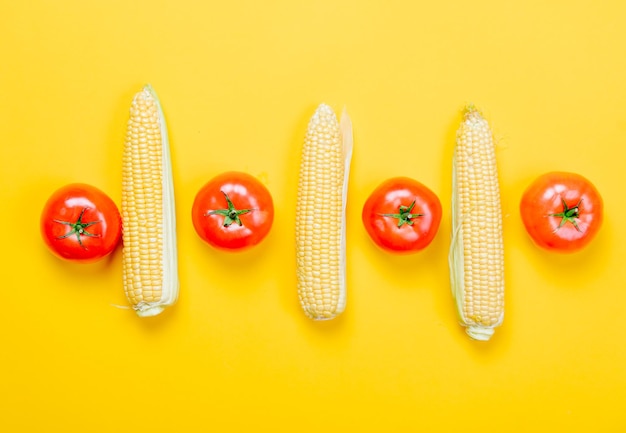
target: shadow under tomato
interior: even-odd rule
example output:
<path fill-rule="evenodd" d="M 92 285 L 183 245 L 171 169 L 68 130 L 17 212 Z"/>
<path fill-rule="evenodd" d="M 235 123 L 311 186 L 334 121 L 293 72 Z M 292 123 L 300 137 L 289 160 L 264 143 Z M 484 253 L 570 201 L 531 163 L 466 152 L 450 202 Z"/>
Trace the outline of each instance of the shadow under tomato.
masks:
<path fill-rule="evenodd" d="M 271 260 L 271 252 L 274 247 L 272 233 L 271 229 L 266 238 L 256 245 L 242 250 L 225 250 L 216 248 L 205 242 L 196 235 L 194 243 L 195 243 L 202 261 L 210 261 L 212 269 L 217 269 L 220 274 L 220 279 L 228 279 L 233 283 L 228 286 L 229 291 L 233 288 L 241 289 L 245 286 L 252 288 L 250 284 L 237 284 L 242 281 L 248 281 L 255 276 L 261 275 L 264 267 L 269 266 L 268 260 Z M 211 274 L 204 277 L 209 280 L 211 279 Z M 210 267 L 203 267 L 200 262 L 199 265 L 202 269 Z"/>
<path fill-rule="evenodd" d="M 545 250 L 534 244 L 526 233 L 525 249 L 528 253 L 528 259 L 544 281 L 552 287 L 561 288 L 567 290 L 572 290 L 586 287 L 596 279 L 599 274 L 604 272 L 608 265 L 606 257 L 606 252 L 611 250 L 611 238 L 608 234 L 610 230 L 610 221 L 604 221 L 603 226 L 593 240 L 584 248 L 575 252 L 565 253 Z"/>

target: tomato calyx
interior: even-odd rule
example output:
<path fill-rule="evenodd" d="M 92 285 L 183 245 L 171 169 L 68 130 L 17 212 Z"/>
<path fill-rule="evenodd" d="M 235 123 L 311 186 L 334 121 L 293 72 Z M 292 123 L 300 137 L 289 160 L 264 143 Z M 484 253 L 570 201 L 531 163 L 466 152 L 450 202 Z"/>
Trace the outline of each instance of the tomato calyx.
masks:
<path fill-rule="evenodd" d="M 555 232 L 562 227 L 568 222 L 574 225 L 577 231 L 581 232 L 576 219 L 579 218 L 580 212 L 580 207 L 582 199 L 574 206 L 570 208 L 567 204 L 563 198 L 561 198 L 563 207 L 563 211 L 558 213 L 550 214 L 548 215 L 550 216 L 562 218 L 558 227 L 554 230 Z"/>
<path fill-rule="evenodd" d="M 55 237 L 58 239 L 64 239 L 76 234 L 77 242 L 83 248 L 87 248 L 82 244 L 81 236 L 96 237 L 100 237 L 100 235 L 91 233 L 86 230 L 89 227 L 102 221 L 98 220 L 89 222 L 83 222 L 82 219 L 86 210 L 89 209 L 86 207 L 82 209 L 80 214 L 78 218 L 75 222 L 65 221 L 54 219 L 53 221 L 57 223 L 70 226 L 71 230 L 67 233 L 63 235 Z"/>
<path fill-rule="evenodd" d="M 244 209 L 240 210 L 236 209 L 229 197 L 224 191 L 220 191 L 224 196 L 226 200 L 228 208 L 226 209 L 220 209 L 208 211 L 205 216 L 215 215 L 219 215 L 224 216 L 223 226 L 228 227 L 234 223 L 238 224 L 240 226 L 244 226 L 239 216 L 253 211 L 255 209 Z"/>
<path fill-rule="evenodd" d="M 405 224 L 410 226 L 414 223 L 413 219 L 424 216 L 424 214 L 415 214 L 411 213 L 411 212 L 417 202 L 414 199 L 410 206 L 400 205 L 399 208 L 399 213 L 383 213 L 378 215 L 382 216 L 389 217 L 398 219 L 397 227 L 401 227 Z"/>

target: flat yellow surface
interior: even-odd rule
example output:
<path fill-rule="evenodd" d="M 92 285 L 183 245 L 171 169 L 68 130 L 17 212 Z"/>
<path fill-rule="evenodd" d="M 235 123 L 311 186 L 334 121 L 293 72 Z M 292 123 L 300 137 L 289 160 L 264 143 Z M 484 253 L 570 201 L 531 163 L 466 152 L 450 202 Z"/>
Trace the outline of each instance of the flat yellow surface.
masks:
<path fill-rule="evenodd" d="M 0 431 L 110 432 L 115 431 L 206 431 L 401 432 L 504 431 L 625 431 L 626 373 L 626 250 L 624 148 L 626 137 L 626 3 L 621 1 L 336 1 L 73 1 L 5 1 L 0 12 L 0 186 L 2 241 L 0 340 Z M 121 193 L 121 152 L 130 99 L 146 83 L 152 84 L 161 98 L 170 131 L 177 205 L 181 292 L 178 304 L 158 317 L 145 320 L 112 305 L 126 305 L 121 279 L 121 250 L 98 264 L 78 265 L 58 260 L 47 251 L 38 232 L 39 214 L 48 195 L 67 182 L 87 182 L 104 190 L 119 204 Z M 447 258 L 450 235 L 451 160 L 454 136 L 465 103 L 480 106 L 496 135 L 504 218 L 507 293 L 505 322 L 488 344 L 471 341 L 457 323 L 449 285 Z M 309 117 L 321 101 L 351 113 L 355 141 L 346 224 L 348 237 L 348 307 L 335 321 L 316 323 L 304 318 L 297 301 L 294 250 L 294 212 L 300 148 Z M 523 189 L 539 174 L 555 169 L 579 172 L 593 181 L 604 197 L 607 217 L 598 238 L 582 253 L 565 256 L 539 251 L 526 234 L 517 210 Z M 226 170 L 244 170 L 260 178 L 273 194 L 277 213 L 271 235 L 256 249 L 242 254 L 221 253 L 203 243 L 192 228 L 190 212 L 195 193 L 209 178 Z M 360 213 L 367 196 L 382 180 L 399 174 L 416 178 L 438 193 L 445 210 L 441 228 L 432 245 L 418 255 L 397 257 L 375 248 L 361 224 Z"/>

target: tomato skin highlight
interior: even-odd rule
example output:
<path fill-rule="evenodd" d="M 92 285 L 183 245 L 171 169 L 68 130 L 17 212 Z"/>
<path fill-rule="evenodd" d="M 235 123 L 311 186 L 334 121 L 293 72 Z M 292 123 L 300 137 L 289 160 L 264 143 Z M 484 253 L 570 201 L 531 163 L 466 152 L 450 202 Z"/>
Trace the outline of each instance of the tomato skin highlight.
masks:
<path fill-rule="evenodd" d="M 401 254 L 414 253 L 424 249 L 432 242 L 438 230 L 441 220 L 442 210 L 440 201 L 436 194 L 423 184 L 413 179 L 406 177 L 394 177 L 384 181 L 371 193 L 364 205 L 362 212 L 362 221 L 367 232 L 376 245 L 386 251 Z M 412 215 L 420 215 L 409 218 L 412 223 L 401 223 L 401 206 Z"/>
<path fill-rule="evenodd" d="M 250 248 L 260 243 L 268 234 L 273 224 L 274 212 L 273 200 L 269 191 L 258 179 L 244 172 L 230 171 L 218 175 L 207 182 L 197 193 L 192 208 L 192 221 L 195 229 L 200 238 L 215 248 L 225 251 L 242 251 Z M 227 220 L 223 214 L 211 212 L 228 210 L 229 206 L 226 196 L 231 202 L 235 209 L 241 212 L 238 216 L 241 226 L 236 220 L 225 227 Z"/>
<path fill-rule="evenodd" d="M 52 194 L 45 203 L 40 220 L 40 228 L 43 240 L 53 254 L 62 259 L 83 263 L 91 263 L 99 260 L 110 254 L 120 242 L 121 236 L 121 218 L 118 208 L 109 196 L 99 189 L 87 184 L 75 183 L 61 187 Z M 82 234 L 77 232 L 78 228 L 82 230 Z M 78 222 L 79 225 L 72 226 Z"/>
<path fill-rule="evenodd" d="M 576 252 L 588 245 L 596 235 L 602 225 L 604 216 L 603 201 L 599 192 L 589 180 L 579 174 L 566 172 L 549 172 L 538 177 L 530 184 L 524 192 L 520 203 L 520 212 L 523 223 L 532 240 L 540 247 L 550 251 L 566 253 Z M 563 213 L 570 213 L 572 218 L 565 218 Z"/>

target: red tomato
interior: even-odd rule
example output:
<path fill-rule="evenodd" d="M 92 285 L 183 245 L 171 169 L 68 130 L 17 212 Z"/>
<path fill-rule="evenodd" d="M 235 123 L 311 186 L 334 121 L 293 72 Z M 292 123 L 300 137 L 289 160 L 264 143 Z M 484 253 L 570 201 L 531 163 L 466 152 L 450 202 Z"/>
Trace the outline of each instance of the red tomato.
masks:
<path fill-rule="evenodd" d="M 600 228 L 603 218 L 603 202 L 599 193 L 593 184 L 582 176 L 574 173 L 560 172 L 551 172 L 538 177 L 526 190 L 523 194 L 520 205 L 521 217 L 526 229 L 536 244 L 546 249 L 561 252 L 573 252 L 581 249 L 591 241 Z"/>
<path fill-rule="evenodd" d="M 52 252 L 60 258 L 86 263 L 99 260 L 111 253 L 119 243 L 121 235 L 121 219 L 117 206 L 106 194 L 97 188 L 86 184 L 76 184 L 65 185 L 53 193 L 47 201 L 42 212 L 40 224 L 43 239 Z"/>
<path fill-rule="evenodd" d="M 399 253 L 412 253 L 423 249 L 431 243 L 435 236 L 440 225 L 442 210 L 439 199 L 429 188 L 417 181 L 406 177 L 397 177 L 386 180 L 375 189 L 365 203 L 362 213 L 362 219 L 366 230 L 376 244 L 387 251 Z"/>
<path fill-rule="evenodd" d="M 192 219 L 195 230 L 202 239 L 214 247 L 224 250 L 235 250 L 240 251 L 256 245 L 264 239 L 269 232 L 273 222 L 274 214 L 273 202 L 270 193 L 264 185 L 254 177 L 248 174 L 240 172 L 226 172 L 213 178 L 200 189 L 195 198 L 192 208 Z"/>

